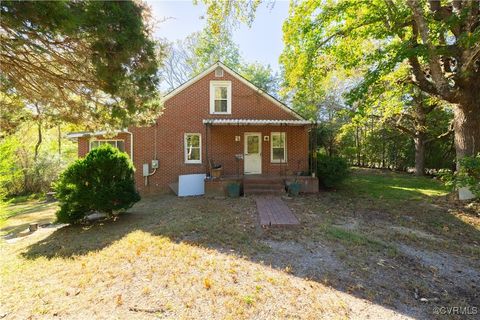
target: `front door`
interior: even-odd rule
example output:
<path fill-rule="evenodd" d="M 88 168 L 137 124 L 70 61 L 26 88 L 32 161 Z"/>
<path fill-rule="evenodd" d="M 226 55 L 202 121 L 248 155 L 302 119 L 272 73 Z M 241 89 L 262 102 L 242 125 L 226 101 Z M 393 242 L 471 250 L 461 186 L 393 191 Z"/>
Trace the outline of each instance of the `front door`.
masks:
<path fill-rule="evenodd" d="M 244 174 L 261 174 L 262 170 L 262 165 L 261 148 L 262 144 L 261 133 L 245 133 L 244 142 L 245 140 L 244 149 Z"/>

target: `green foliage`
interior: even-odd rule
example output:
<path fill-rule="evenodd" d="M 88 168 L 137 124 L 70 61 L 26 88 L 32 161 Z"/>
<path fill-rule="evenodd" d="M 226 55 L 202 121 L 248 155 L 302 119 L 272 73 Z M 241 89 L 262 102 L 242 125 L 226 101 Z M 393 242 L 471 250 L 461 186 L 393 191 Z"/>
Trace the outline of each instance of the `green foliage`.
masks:
<path fill-rule="evenodd" d="M 224 32 L 217 34 L 212 33 L 209 29 L 205 29 L 201 32 L 194 34 L 197 38 L 197 42 L 194 50 L 195 56 L 194 73 L 197 74 L 203 71 L 217 61 L 221 61 L 234 70 L 238 70 L 241 64 L 241 60 L 239 48 L 233 41 L 231 33 Z"/>
<path fill-rule="evenodd" d="M 269 65 L 265 66 L 257 62 L 255 63 L 243 64 L 239 71 L 242 76 L 254 84 L 254 85 L 268 93 L 277 96 L 279 88 L 279 79 L 278 75 L 273 73 L 273 71 Z"/>
<path fill-rule="evenodd" d="M 459 164 L 459 169 L 456 173 L 450 170 L 443 170 L 438 174 L 447 187 L 454 189 L 461 187 L 466 187 L 478 198 L 480 198 L 480 152 L 475 156 L 468 156 L 460 159 Z"/>
<path fill-rule="evenodd" d="M 249 25 L 253 22 L 257 8 L 261 4 L 262 0 L 256 0 L 246 1 L 242 0 L 238 1 L 227 1 L 205 0 L 193 0 L 194 4 L 203 3 L 207 8 L 207 28 L 214 34 L 219 34 L 225 31 L 225 30 L 230 31 L 235 27 L 237 27 L 239 22 Z"/>
<path fill-rule="evenodd" d="M 472 42 L 480 33 L 480 24 L 470 24 L 469 19 L 478 18 L 478 3 L 452 1 L 354 0 L 319 1 L 313 0 L 291 1 L 289 16 L 283 27 L 285 47 L 280 60 L 285 72 L 285 82 L 284 93 L 293 97 L 294 106 L 310 116 L 328 102 L 330 79 L 340 74 L 344 82 L 350 83 L 343 91 L 342 99 L 354 112 L 367 117 L 372 116 L 390 126 L 403 127 L 415 134 L 435 136 L 435 129 L 446 129 L 449 124 L 427 126 L 422 119 L 415 119 L 414 125 L 404 126 L 405 119 L 415 117 L 418 105 L 412 102 L 412 87 L 419 88 L 427 98 L 433 103 L 425 103 L 422 112 L 428 114 L 433 109 L 442 111 L 445 103 L 455 103 L 459 109 L 478 113 L 480 75 L 477 71 L 479 61 L 478 50 Z M 478 128 L 465 134 L 465 140 L 470 143 L 464 152 L 471 152 L 479 145 L 473 142 L 479 139 L 475 132 L 479 133 Z M 449 159 L 441 165 L 447 165 L 452 160 L 448 142 L 438 147 L 442 152 L 431 152 L 430 156 L 441 154 Z M 478 125 L 476 119 L 470 124 L 463 124 L 466 128 Z M 450 82 L 451 77 L 458 77 L 463 82 Z M 460 60 L 459 56 L 470 56 L 471 60 Z M 439 166 L 433 161 L 429 161 L 430 166 Z"/>
<path fill-rule="evenodd" d="M 163 52 L 157 50 L 156 44 L 150 37 L 147 7 L 136 1 L 42 1 L 36 2 L 2 1 L 0 8 L 1 19 L 0 24 L 3 34 L 1 43 L 2 59 L 2 93 L 7 94 L 14 92 L 25 102 L 25 109 L 30 104 L 39 104 L 46 108 L 45 112 L 65 121 L 78 122 L 91 126 L 124 126 L 129 122 L 140 119 L 147 114 L 159 110 L 157 83 L 158 58 L 162 58 Z"/>
<path fill-rule="evenodd" d="M 349 168 L 347 162 L 343 158 L 336 156 L 330 156 L 318 153 L 317 156 L 317 175 L 320 181 L 324 187 L 328 188 L 332 188 L 339 185 L 344 179 L 348 177 L 349 172 Z"/>
<path fill-rule="evenodd" d="M 15 168 L 15 166 L 18 160 L 17 156 L 15 152 L 19 142 L 14 138 L 9 139 L 5 139 L 0 142 L 0 203 L 3 198 L 9 194 L 9 190 L 13 188 L 12 184 L 19 180 L 21 176 L 21 171 Z"/>
<path fill-rule="evenodd" d="M 133 164 L 126 154 L 107 144 L 93 150 L 83 159 L 79 159 L 71 165 L 62 173 L 58 182 L 55 186 L 56 196 L 60 203 L 60 209 L 57 213 L 58 222 L 76 223 L 80 221 L 87 215 L 93 211 L 98 211 L 103 212 L 109 215 L 116 211 L 124 210 L 129 208 L 135 203 L 139 201 L 140 197 L 135 188 L 134 177 L 134 169 Z"/>
<path fill-rule="evenodd" d="M 77 157 L 77 148 L 76 144 L 60 136 L 60 151 L 59 144 L 58 127 L 42 130 L 43 140 L 39 148 L 37 157 L 35 159 L 35 146 L 38 140 L 37 129 L 34 122 L 28 121 L 18 126 L 17 131 L 11 135 L 7 136 L 0 141 L 0 199 L 10 198 L 24 195 L 41 194 L 50 191 L 52 182 L 56 180 L 63 169 L 72 161 Z M 60 126 L 61 129 L 68 130 L 66 126 Z"/>

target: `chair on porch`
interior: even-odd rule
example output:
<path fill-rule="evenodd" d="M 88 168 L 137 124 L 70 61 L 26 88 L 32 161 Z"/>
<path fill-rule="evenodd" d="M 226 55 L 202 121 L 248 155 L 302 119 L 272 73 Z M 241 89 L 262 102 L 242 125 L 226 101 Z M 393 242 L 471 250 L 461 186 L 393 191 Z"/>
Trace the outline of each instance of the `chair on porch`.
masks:
<path fill-rule="evenodd" d="M 218 164 L 214 164 L 216 163 L 212 160 L 214 159 L 209 159 L 209 162 L 210 174 L 212 178 L 219 178 L 222 174 L 223 169 L 222 165 Z"/>

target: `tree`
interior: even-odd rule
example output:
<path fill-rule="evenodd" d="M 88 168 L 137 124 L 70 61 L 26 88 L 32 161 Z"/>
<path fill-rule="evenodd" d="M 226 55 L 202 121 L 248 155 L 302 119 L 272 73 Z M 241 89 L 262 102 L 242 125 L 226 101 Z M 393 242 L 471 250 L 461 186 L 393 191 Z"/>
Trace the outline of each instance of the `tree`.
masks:
<path fill-rule="evenodd" d="M 7 96 L 14 96 L 22 100 L 24 106 L 28 108 L 35 104 L 40 104 L 46 109 L 45 113 L 70 122 L 81 122 L 88 127 L 111 125 L 117 127 L 126 125 L 151 111 L 158 110 L 160 105 L 157 99 L 157 58 L 162 58 L 162 52 L 156 52 L 156 43 L 149 38 L 148 11 L 146 7 L 134 1 L 113 2 L 107 1 L 64 1 L 30 2 L 3 1 L 0 5 L 0 20 L 1 94 Z"/>
<path fill-rule="evenodd" d="M 195 32 L 188 36 L 183 40 L 174 42 L 167 45 L 167 54 L 165 62 L 160 70 L 160 75 L 168 90 L 172 90 L 206 69 L 217 61 L 221 61 L 228 66 L 235 70 L 239 69 L 242 63 L 238 46 L 232 41 L 232 37 L 230 33 L 213 34 L 209 29 L 205 29 L 199 32 Z"/>
<path fill-rule="evenodd" d="M 243 64 L 239 71 L 243 77 L 250 81 L 256 86 L 266 92 L 278 97 L 280 79 L 278 74 L 274 73 L 270 65 L 265 66 L 257 62 L 247 64 Z"/>
<path fill-rule="evenodd" d="M 184 83 L 210 66 L 218 61 L 220 61 L 234 70 L 261 89 L 277 97 L 279 86 L 279 76 L 275 74 L 269 65 L 265 66 L 257 62 L 251 63 L 247 63 L 242 59 L 238 46 L 233 42 L 231 33 L 225 31 L 219 34 L 214 34 L 209 29 L 205 29 L 199 32 L 196 32 L 188 36 L 183 40 L 170 43 L 167 47 L 167 55 L 165 62 L 160 70 L 160 75 L 168 91 L 172 90 Z"/>
<path fill-rule="evenodd" d="M 439 98 L 429 96 L 407 81 L 401 81 L 409 76 L 409 69 L 404 63 L 395 71 L 382 77 L 368 88 L 368 92 L 359 102 L 359 106 L 363 115 L 368 118 L 372 117 L 376 120 L 382 122 L 386 125 L 398 130 L 412 139 L 415 147 L 415 171 L 416 175 L 424 175 L 425 171 L 425 166 L 427 145 L 438 139 L 452 137 L 453 129 L 449 123 L 453 115 L 449 111 L 449 105 L 443 102 Z"/>
<path fill-rule="evenodd" d="M 93 150 L 84 158 L 78 160 L 71 165 L 62 173 L 58 182 L 55 187 L 57 193 L 56 196 L 60 203 L 60 209 L 57 213 L 57 218 L 59 222 L 75 223 L 80 221 L 87 215 L 93 211 L 99 211 L 111 216 L 112 212 L 128 209 L 141 199 L 135 188 L 134 177 L 134 169 L 133 164 L 127 154 L 109 145 L 104 145 Z"/>
<path fill-rule="evenodd" d="M 363 80 L 350 95 L 350 101 L 359 100 L 368 92 L 368 88 L 386 74 L 394 72 L 402 62 L 408 63 L 411 71 L 409 81 L 426 93 L 453 104 L 455 116 L 454 126 L 457 158 L 474 154 L 480 150 L 480 144 L 474 141 L 480 141 L 480 62 L 480 22 L 479 17 L 480 1 L 450 1 L 446 2 L 432 1 L 427 2 L 416 0 L 402 1 L 386 0 L 364 1 L 343 0 L 326 2 L 306 1 L 292 4 L 291 13 L 284 27 L 284 37 L 286 44 L 284 55 L 286 75 L 298 79 L 309 78 L 320 72 L 326 74 L 332 69 L 332 64 L 348 70 L 362 70 Z"/>
<path fill-rule="evenodd" d="M 226 31 L 229 32 L 234 28 L 238 27 L 238 22 L 250 25 L 254 20 L 256 11 L 263 0 L 252 0 L 248 1 L 238 0 L 227 1 L 205 0 L 194 0 L 194 5 L 200 2 L 204 3 L 207 8 L 207 28 L 214 34 L 219 34 Z"/>

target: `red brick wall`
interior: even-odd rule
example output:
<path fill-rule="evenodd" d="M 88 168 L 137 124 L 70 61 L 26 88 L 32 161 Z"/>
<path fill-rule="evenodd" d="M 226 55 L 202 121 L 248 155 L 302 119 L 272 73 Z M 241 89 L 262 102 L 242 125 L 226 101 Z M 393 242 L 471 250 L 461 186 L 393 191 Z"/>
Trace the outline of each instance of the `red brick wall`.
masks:
<path fill-rule="evenodd" d="M 293 120 L 297 118 L 225 71 L 223 77 L 215 77 L 213 72 L 199 80 L 165 102 L 163 113 L 157 120 L 156 126 L 146 127 L 133 127 L 128 129 L 133 133 L 134 147 L 134 164 L 137 169 L 136 178 L 137 187 L 144 193 L 164 192 L 168 190 L 168 184 L 178 180 L 178 175 L 196 173 L 208 173 L 208 158 L 223 165 L 225 174 L 236 174 L 237 166 L 234 155 L 238 153 L 243 153 L 244 139 L 243 132 L 262 132 L 262 174 L 278 174 L 282 168 L 288 172 L 304 171 L 308 170 L 308 135 L 306 127 L 252 126 L 212 126 L 207 140 L 206 126 L 202 123 L 202 119 L 215 118 Z M 210 80 L 229 80 L 232 84 L 232 115 L 210 115 Z M 286 132 L 287 140 L 288 163 L 283 165 L 270 163 L 270 141 L 263 141 L 263 135 L 270 135 L 270 132 Z M 186 164 L 184 160 L 184 133 L 200 133 L 202 137 L 202 164 Z M 151 164 L 151 160 L 155 158 L 155 139 L 157 148 L 156 152 L 159 163 L 159 168 L 156 173 L 148 178 L 148 186 L 145 185 L 142 175 L 142 164 L 147 163 Z M 79 156 L 84 156 L 88 149 L 88 138 L 79 138 Z M 126 141 L 126 151 L 130 153 L 129 134 L 120 134 Z M 235 135 L 241 135 L 241 142 L 235 142 Z M 243 160 L 240 164 L 240 173 L 243 173 Z M 209 156 L 205 155 L 208 143 Z"/>

